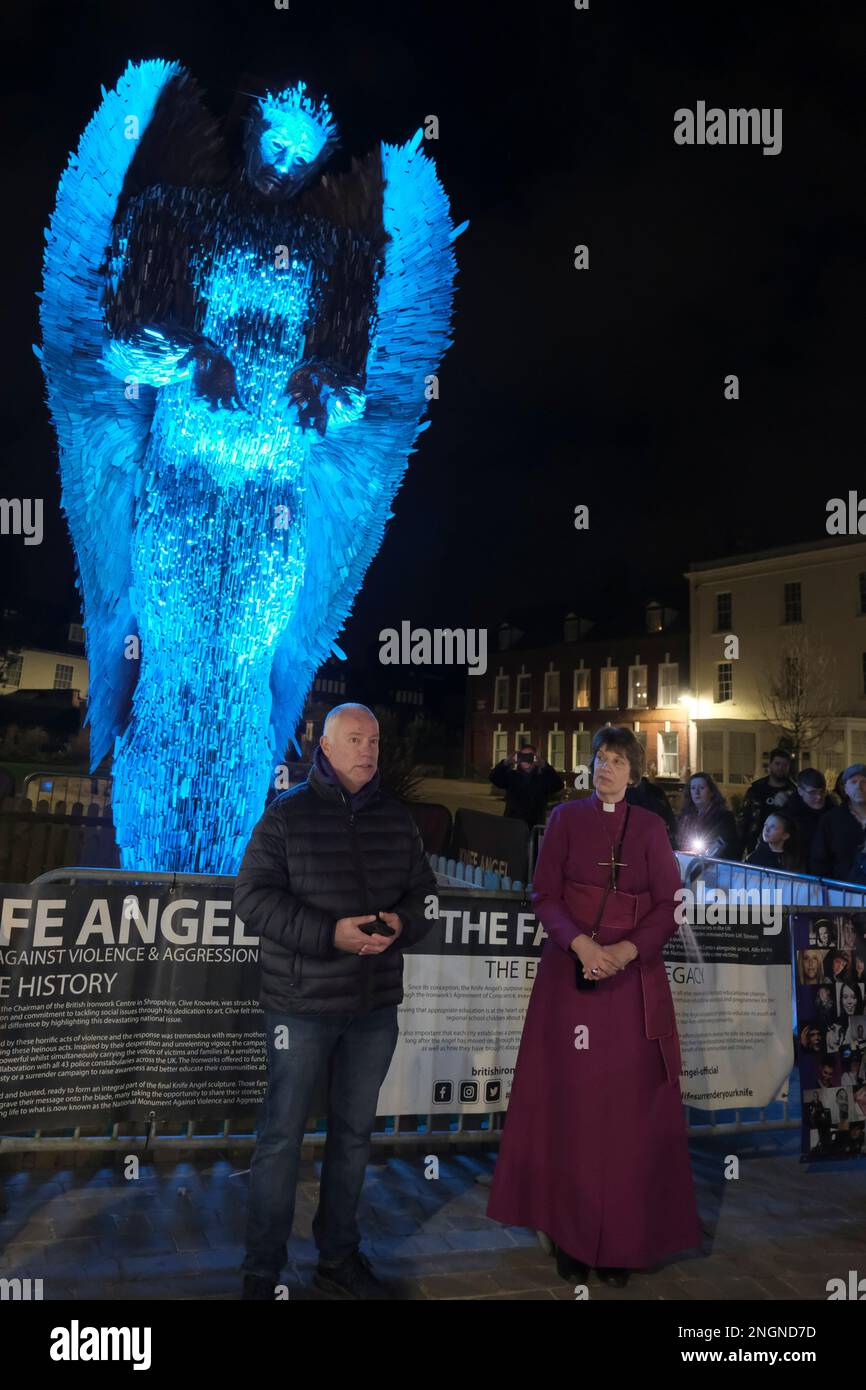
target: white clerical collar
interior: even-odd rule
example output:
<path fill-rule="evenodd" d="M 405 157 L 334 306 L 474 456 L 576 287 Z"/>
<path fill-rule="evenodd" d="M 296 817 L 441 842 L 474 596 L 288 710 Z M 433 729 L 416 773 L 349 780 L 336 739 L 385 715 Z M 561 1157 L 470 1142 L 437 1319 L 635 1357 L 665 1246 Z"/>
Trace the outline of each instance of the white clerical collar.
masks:
<path fill-rule="evenodd" d="M 602 801 L 603 810 L 607 812 L 614 813 L 616 809 L 616 803 L 610 803 Z"/>

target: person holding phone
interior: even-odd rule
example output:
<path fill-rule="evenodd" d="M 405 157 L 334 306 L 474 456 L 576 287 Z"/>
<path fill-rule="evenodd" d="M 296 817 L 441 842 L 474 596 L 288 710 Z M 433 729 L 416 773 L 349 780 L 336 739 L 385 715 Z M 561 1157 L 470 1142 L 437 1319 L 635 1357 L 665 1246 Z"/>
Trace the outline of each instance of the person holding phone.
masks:
<path fill-rule="evenodd" d="M 552 797 L 563 789 L 564 783 L 562 776 L 546 762 L 538 757 L 536 749 L 530 745 L 526 745 L 502 760 L 489 772 L 489 780 L 494 786 L 506 792 L 504 816 L 525 821 L 530 831 L 536 825 L 544 825 L 547 813 L 547 804 Z"/>
<path fill-rule="evenodd" d="M 379 726 L 372 712 L 363 705 L 345 704 L 329 712 L 308 780 L 275 798 L 256 825 L 236 879 L 233 907 L 249 932 L 261 939 L 262 992 L 268 1059 L 268 1088 L 251 1168 L 243 1299 L 273 1300 L 291 1232 L 301 1147 L 318 1077 L 328 1073 L 328 1133 L 313 1233 L 320 1254 L 315 1286 L 338 1298 L 383 1300 L 389 1297 L 359 1248 L 358 1210 L 380 1088 L 390 1066 L 398 1035 L 397 1009 L 403 998 L 403 947 L 421 939 L 434 923 L 425 913 L 425 899 L 438 888 L 410 810 L 378 785 Z"/>

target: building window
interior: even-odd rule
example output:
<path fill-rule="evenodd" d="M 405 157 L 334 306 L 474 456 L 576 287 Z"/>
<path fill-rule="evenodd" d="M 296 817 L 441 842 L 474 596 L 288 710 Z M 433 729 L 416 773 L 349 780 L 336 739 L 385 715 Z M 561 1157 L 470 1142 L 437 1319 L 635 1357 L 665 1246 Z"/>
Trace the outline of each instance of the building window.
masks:
<path fill-rule="evenodd" d="M 531 674 L 519 674 L 516 679 L 516 707 L 517 712 L 528 712 L 531 708 Z"/>
<path fill-rule="evenodd" d="M 574 673 L 573 698 L 573 709 L 590 709 L 590 685 L 591 673 L 589 669 L 576 669 Z"/>
<path fill-rule="evenodd" d="M 859 573 L 859 612 L 861 615 L 866 614 L 866 572 Z"/>
<path fill-rule="evenodd" d="M 618 667 L 604 667 L 601 672 L 600 709 L 618 709 Z"/>
<path fill-rule="evenodd" d="M 851 747 L 852 761 L 857 762 L 866 762 L 866 730 L 852 730 L 851 735 Z"/>
<path fill-rule="evenodd" d="M 646 770 L 647 742 L 647 731 L 635 728 L 633 731 L 636 739 L 640 746 L 643 753 L 642 765 Z"/>
<path fill-rule="evenodd" d="M 715 631 L 728 632 L 732 625 L 732 592 L 720 592 L 715 595 Z"/>
<path fill-rule="evenodd" d="M 737 732 L 731 731 L 729 737 L 729 783 L 740 785 L 748 785 L 754 780 L 756 760 L 756 735 L 751 732 Z"/>
<path fill-rule="evenodd" d="M 629 688 L 628 705 L 629 709 L 646 708 L 648 703 L 647 682 L 647 665 L 634 665 L 629 667 L 628 676 Z"/>
<path fill-rule="evenodd" d="M 655 633 L 663 630 L 664 619 L 662 606 L 654 602 L 647 605 L 646 614 L 646 628 L 649 633 Z"/>
<path fill-rule="evenodd" d="M 544 702 L 543 707 L 545 711 L 558 711 L 560 707 L 560 673 L 556 671 L 549 671 L 544 674 Z"/>
<path fill-rule="evenodd" d="M 578 730 L 573 733 L 573 768 L 588 767 L 591 759 L 591 733 L 587 730 Z"/>
<path fill-rule="evenodd" d="M 515 734 L 515 751 L 520 751 L 523 747 L 532 746 L 532 742 L 531 731 L 522 728 Z"/>
<path fill-rule="evenodd" d="M 18 688 L 20 683 L 23 665 L 23 654 L 18 654 L 7 658 L 5 678 L 5 683 L 13 687 Z"/>
<path fill-rule="evenodd" d="M 564 731 L 551 731 L 548 735 L 548 749 L 547 760 L 552 767 L 558 771 L 565 771 L 565 742 L 566 736 Z"/>
<path fill-rule="evenodd" d="M 802 623 L 802 605 L 801 582 L 793 582 L 784 584 L 784 624 Z"/>
<path fill-rule="evenodd" d="M 306 742 L 311 743 L 314 737 L 314 721 L 305 721 L 305 733 L 304 737 Z"/>
<path fill-rule="evenodd" d="M 73 670 L 73 666 L 60 663 L 56 663 L 55 670 L 53 689 L 71 689 L 72 685 Z"/>
<path fill-rule="evenodd" d="M 679 663 L 661 663 L 659 667 L 658 680 L 658 706 L 663 707 L 675 706 L 679 700 Z"/>
<path fill-rule="evenodd" d="M 699 763 L 699 770 L 707 773 L 717 782 L 724 782 L 723 739 L 722 731 L 714 731 L 704 730 L 701 734 L 701 741 Z"/>
<path fill-rule="evenodd" d="M 497 764 L 508 756 L 508 735 L 507 731 L 498 731 L 493 734 L 493 765 Z"/>
<path fill-rule="evenodd" d="M 84 643 L 84 630 L 82 625 L 73 623 L 69 625 L 68 632 L 68 640 L 73 643 Z"/>
<path fill-rule="evenodd" d="M 715 702 L 720 703 L 732 700 L 732 663 L 726 662 L 717 664 L 717 676 Z"/>
<path fill-rule="evenodd" d="M 677 732 L 668 732 L 658 734 L 658 776 L 663 777 L 679 778 L 679 741 Z"/>
<path fill-rule="evenodd" d="M 509 707 L 510 679 L 507 675 L 496 676 L 495 685 L 493 712 L 507 712 Z"/>

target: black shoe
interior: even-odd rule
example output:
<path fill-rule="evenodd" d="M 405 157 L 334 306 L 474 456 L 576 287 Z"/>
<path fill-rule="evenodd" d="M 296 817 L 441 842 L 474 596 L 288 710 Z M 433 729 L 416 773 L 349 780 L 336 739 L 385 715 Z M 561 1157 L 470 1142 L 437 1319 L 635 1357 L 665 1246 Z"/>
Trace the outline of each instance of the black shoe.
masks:
<path fill-rule="evenodd" d="M 578 1260 L 570 1255 L 560 1247 L 556 1245 L 554 1247 L 556 1258 L 557 1274 L 569 1283 L 580 1283 L 585 1281 L 590 1271 L 590 1266 Z"/>
<path fill-rule="evenodd" d="M 600 1268 L 596 1267 L 596 1272 L 600 1280 L 608 1286 L 616 1288 L 621 1288 L 626 1286 L 628 1282 L 630 1271 L 625 1268 L 617 1268 L 613 1267 L 605 1268 Z"/>
<path fill-rule="evenodd" d="M 356 1251 L 346 1260 L 337 1267 L 324 1267 L 320 1264 L 313 1280 L 315 1287 L 334 1297 L 347 1299 L 389 1301 L 391 1296 L 376 1278 L 366 1257 L 360 1251 Z"/>
<path fill-rule="evenodd" d="M 275 1281 L 252 1274 L 245 1274 L 243 1279 L 242 1300 L 247 1301 L 273 1301 L 275 1297 Z"/>

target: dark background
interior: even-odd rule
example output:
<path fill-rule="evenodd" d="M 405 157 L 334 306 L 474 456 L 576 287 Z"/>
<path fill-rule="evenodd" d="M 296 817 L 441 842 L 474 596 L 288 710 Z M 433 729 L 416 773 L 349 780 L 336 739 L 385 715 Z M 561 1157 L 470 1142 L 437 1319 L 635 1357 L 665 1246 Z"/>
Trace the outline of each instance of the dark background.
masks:
<path fill-rule="evenodd" d="M 1 221 L 4 318 L 2 387 L 3 495 L 45 498 L 45 540 L 39 548 L 0 537 L 0 591 L 4 607 L 37 603 L 76 607 L 72 555 L 60 506 L 54 444 L 35 356 L 42 237 L 61 172 L 105 86 L 114 85 L 129 58 L 174 57 L 192 69 L 220 112 L 228 109 L 245 71 L 301 77 L 326 92 L 343 135 L 343 160 L 381 139 L 405 141 L 432 112 L 440 119 L 440 140 L 429 143 L 458 220 L 472 221 L 460 241 L 454 342 L 440 373 L 441 393 L 342 642 L 351 651 L 405 618 L 424 626 L 492 624 L 531 604 L 552 601 L 590 613 L 601 588 L 639 601 L 672 593 L 689 561 L 824 537 L 827 500 L 857 486 L 862 445 L 863 156 L 866 25 L 860 3 L 592 3 L 587 13 L 562 0 L 510 7 L 457 0 L 362 5 L 295 0 L 282 12 L 269 0 L 174 0 L 143 5 L 30 3 L 4 13 L 5 209 Z M 770 158 L 759 147 L 678 147 L 673 140 L 674 110 L 701 100 L 720 107 L 783 107 L 783 152 Z M 573 247 L 590 245 L 590 272 L 573 269 Z M 742 399 L 724 400 L 723 378 L 738 373 Z M 590 532 L 572 527 L 577 503 L 590 506 Z"/>

